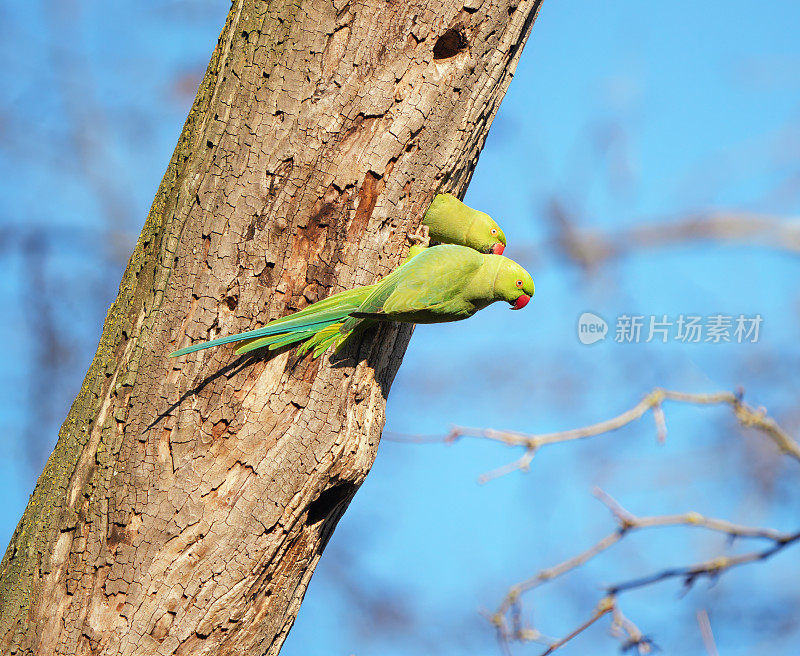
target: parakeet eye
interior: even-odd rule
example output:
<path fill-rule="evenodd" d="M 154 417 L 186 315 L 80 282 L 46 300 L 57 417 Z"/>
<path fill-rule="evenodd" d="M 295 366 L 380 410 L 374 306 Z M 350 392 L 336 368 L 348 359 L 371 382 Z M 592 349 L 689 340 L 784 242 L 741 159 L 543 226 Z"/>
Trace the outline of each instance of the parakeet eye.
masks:
<path fill-rule="evenodd" d="M 497 230 L 496 228 L 492 228 L 490 231 L 490 234 L 493 236 L 497 234 Z"/>
<path fill-rule="evenodd" d="M 524 283 L 523 282 L 522 280 L 517 280 L 516 283 L 516 287 L 521 289 L 522 288 Z"/>

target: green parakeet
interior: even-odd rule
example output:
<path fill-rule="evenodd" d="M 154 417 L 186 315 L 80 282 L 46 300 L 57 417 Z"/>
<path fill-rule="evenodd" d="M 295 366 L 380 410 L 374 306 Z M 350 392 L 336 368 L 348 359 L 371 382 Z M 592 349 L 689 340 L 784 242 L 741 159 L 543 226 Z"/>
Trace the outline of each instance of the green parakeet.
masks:
<path fill-rule="evenodd" d="M 469 247 L 482 253 L 502 254 L 506 244 L 506 237 L 496 222 L 487 214 L 469 207 L 448 192 L 436 196 L 423 217 L 422 225 L 427 227 L 431 241 L 443 244 L 455 244 Z"/>
<path fill-rule="evenodd" d="M 235 352 L 240 354 L 267 346 L 272 350 L 303 340 L 300 353 L 312 349 L 315 358 L 331 346 L 339 346 L 356 329 L 368 322 L 377 320 L 416 323 L 448 322 L 467 318 L 495 301 L 507 301 L 514 310 L 524 307 L 534 293 L 534 284 L 529 272 L 505 256 L 480 253 L 468 247 L 453 245 L 442 245 L 425 249 L 377 283 L 336 294 L 291 315 L 277 319 L 258 329 L 186 347 L 170 354 L 175 357 L 218 345 L 245 341 Z"/>
<path fill-rule="evenodd" d="M 405 259 L 401 264 L 404 264 L 427 248 L 430 242 L 466 246 L 483 253 L 502 255 L 506 244 L 505 235 L 495 221 L 487 214 L 471 208 L 449 193 L 437 194 L 423 217 L 422 224 L 416 234 L 408 234 L 413 243 Z M 300 348 L 300 352 L 313 349 L 316 357 L 318 353 L 316 346 L 341 329 L 341 322 L 330 326 L 324 331 L 308 339 Z M 243 346 L 238 348 L 239 352 L 244 352 Z"/>

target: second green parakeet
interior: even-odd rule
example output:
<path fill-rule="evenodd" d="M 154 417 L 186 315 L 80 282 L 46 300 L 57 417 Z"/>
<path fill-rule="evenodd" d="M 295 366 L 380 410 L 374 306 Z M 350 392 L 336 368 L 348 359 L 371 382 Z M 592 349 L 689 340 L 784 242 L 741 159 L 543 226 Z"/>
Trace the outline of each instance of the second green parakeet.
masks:
<path fill-rule="evenodd" d="M 501 255 L 506 245 L 506 237 L 496 222 L 487 213 L 470 208 L 450 193 L 437 194 L 423 217 L 422 225 L 426 227 L 431 241 L 443 244 L 455 244 L 469 247 L 482 253 Z"/>

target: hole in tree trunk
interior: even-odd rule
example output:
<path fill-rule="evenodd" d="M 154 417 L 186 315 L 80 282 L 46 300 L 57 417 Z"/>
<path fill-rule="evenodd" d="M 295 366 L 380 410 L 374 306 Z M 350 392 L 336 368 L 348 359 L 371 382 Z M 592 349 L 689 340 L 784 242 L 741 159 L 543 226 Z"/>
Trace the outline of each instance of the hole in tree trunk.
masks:
<path fill-rule="evenodd" d="M 463 33 L 458 28 L 450 28 L 438 38 L 433 50 L 434 56 L 434 60 L 448 59 L 456 55 L 467 47 L 467 40 Z"/>
<path fill-rule="evenodd" d="M 336 509 L 340 504 L 349 502 L 356 490 L 356 486 L 350 482 L 345 481 L 336 484 L 322 492 L 318 498 L 309 504 L 306 525 L 312 525 L 329 517 Z"/>

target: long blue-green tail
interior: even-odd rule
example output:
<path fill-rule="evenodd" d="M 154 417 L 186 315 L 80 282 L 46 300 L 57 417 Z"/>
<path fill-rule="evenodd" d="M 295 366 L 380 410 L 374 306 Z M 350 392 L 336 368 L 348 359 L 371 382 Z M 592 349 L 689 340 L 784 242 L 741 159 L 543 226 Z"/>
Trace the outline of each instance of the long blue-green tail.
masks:
<path fill-rule="evenodd" d="M 291 315 L 270 322 L 261 328 L 192 345 L 171 353 L 169 357 L 177 357 L 215 346 L 242 341 L 248 342 L 236 349 L 236 353 L 243 353 L 267 346 L 274 349 L 297 342 L 309 340 L 308 347 L 302 351 L 314 348 L 314 358 L 330 346 L 340 344 L 347 335 L 341 333 L 339 329 L 344 320 L 357 310 L 364 298 L 370 294 L 373 285 L 345 291 L 313 304 Z"/>

